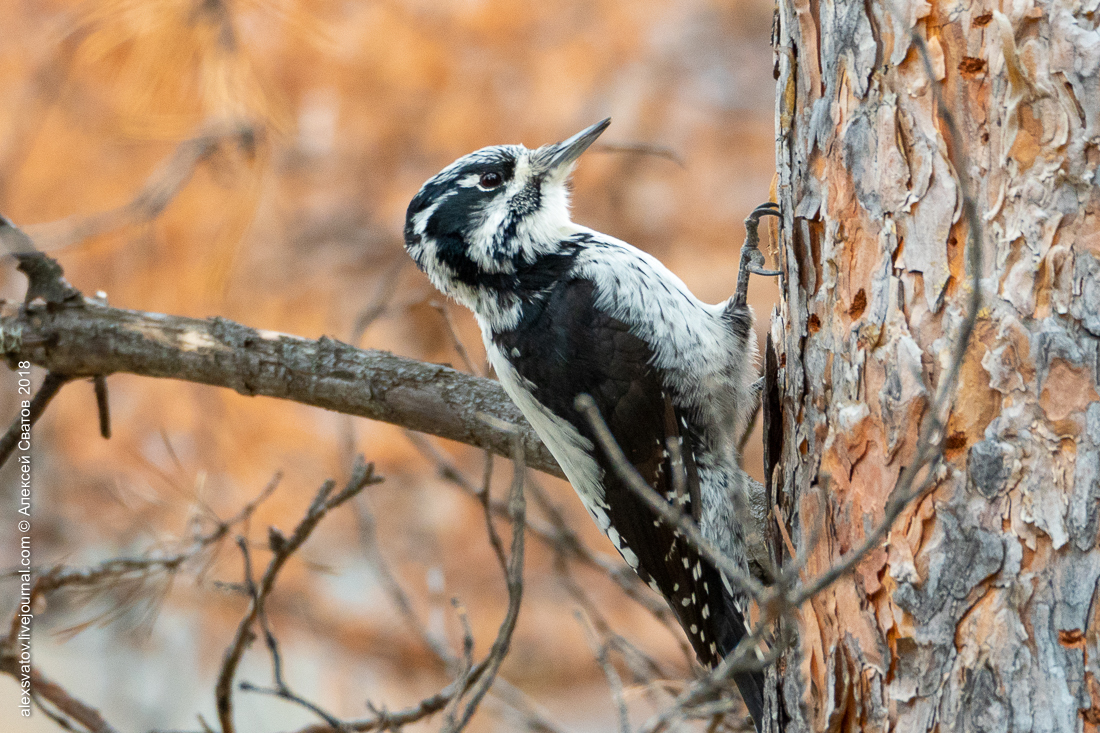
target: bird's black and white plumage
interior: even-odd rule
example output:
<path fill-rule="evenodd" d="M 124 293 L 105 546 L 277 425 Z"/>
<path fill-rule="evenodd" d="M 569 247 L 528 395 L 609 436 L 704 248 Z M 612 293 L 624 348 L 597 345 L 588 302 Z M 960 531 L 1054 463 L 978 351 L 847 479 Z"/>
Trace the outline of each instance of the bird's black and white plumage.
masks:
<path fill-rule="evenodd" d="M 436 287 L 472 310 L 481 328 L 489 359 L 501 382 L 561 466 L 593 518 L 631 567 L 667 600 L 689 638 L 700 662 L 712 667 L 746 635 L 746 597 L 622 482 L 574 402 L 579 393 L 591 395 L 623 452 L 645 480 L 669 501 L 679 501 L 706 537 L 747 570 L 744 529 L 738 515 L 746 504 L 750 480 L 740 467 L 736 446 L 757 398 L 752 387 L 756 346 L 751 314 L 741 293 L 720 306 L 705 304 L 655 258 L 619 240 L 573 223 L 569 211 L 568 178 L 576 160 L 610 123 L 606 119 L 563 142 L 533 150 L 520 146 L 490 146 L 459 159 L 427 182 L 409 205 L 405 230 L 406 249 Z M 758 726 L 762 709 L 762 676 L 744 672 L 734 677 Z M 668 439 L 682 447 L 683 469 L 671 465 Z"/>

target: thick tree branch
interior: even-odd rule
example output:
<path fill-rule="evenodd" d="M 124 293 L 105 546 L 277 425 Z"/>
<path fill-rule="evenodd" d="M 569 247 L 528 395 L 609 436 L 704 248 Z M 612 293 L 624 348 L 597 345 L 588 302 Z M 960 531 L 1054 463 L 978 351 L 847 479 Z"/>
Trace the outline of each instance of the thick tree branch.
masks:
<path fill-rule="evenodd" d="M 477 417 L 481 412 L 520 427 L 527 466 L 562 477 L 559 467 L 497 382 L 381 351 L 359 349 L 327 337 L 315 340 L 253 329 L 222 318 L 198 319 L 114 308 L 92 300 L 80 299 L 68 304 L 26 307 L 0 317 L 1 344 L 9 361 L 25 360 L 69 379 L 121 373 L 175 379 L 230 388 L 248 396 L 270 396 L 394 424 L 486 449 L 505 457 L 512 456 L 511 437 Z"/>

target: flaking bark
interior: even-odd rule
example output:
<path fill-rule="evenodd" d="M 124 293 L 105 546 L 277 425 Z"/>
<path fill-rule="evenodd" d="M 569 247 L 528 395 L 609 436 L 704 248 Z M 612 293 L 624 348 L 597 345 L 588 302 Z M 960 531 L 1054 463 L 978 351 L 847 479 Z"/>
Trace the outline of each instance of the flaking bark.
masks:
<path fill-rule="evenodd" d="M 802 609 L 797 644 L 778 665 L 777 730 L 1095 731 L 1100 720 L 1100 550 L 1096 545 L 1100 516 L 1100 194 L 1094 178 L 1100 158 L 1100 35 L 1095 26 L 1096 3 L 1053 2 L 1021 5 L 779 2 L 777 33 L 779 198 L 786 215 L 781 257 L 787 277 L 773 333 L 777 344 L 784 441 L 776 497 L 811 576 L 857 546 L 881 520 L 900 473 L 915 457 L 918 435 L 965 318 L 969 284 L 964 252 L 969 230 L 960 214 L 966 185 L 983 223 L 980 310 L 941 437 L 943 457 L 930 473 L 931 491 L 903 512 L 880 549 Z M 927 44 L 931 78 L 909 32 L 913 29 Z M 960 140 L 952 141 L 943 113 L 957 120 Z M 963 177 L 956 168 L 965 155 L 971 161 Z"/>

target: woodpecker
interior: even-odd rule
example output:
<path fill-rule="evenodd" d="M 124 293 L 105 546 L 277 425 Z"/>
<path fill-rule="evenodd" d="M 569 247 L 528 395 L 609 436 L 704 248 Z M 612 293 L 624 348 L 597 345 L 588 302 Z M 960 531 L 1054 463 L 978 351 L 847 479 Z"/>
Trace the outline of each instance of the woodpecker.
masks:
<path fill-rule="evenodd" d="M 735 293 L 725 304 L 705 305 L 656 258 L 622 241 L 572 222 L 568 181 L 577 159 L 611 123 L 606 119 L 561 142 L 531 150 L 518 144 L 488 147 L 462 157 L 426 182 L 409 204 L 404 233 L 406 249 L 435 287 L 474 312 L 491 363 L 502 385 L 556 459 L 592 517 L 630 567 L 666 600 L 686 633 L 700 663 L 713 668 L 747 633 L 747 597 L 625 485 L 574 400 L 581 394 L 590 394 L 626 458 L 660 495 L 678 504 L 706 536 L 747 573 L 750 567 L 746 510 L 756 485 L 741 468 L 737 444 L 760 396 L 754 382 L 757 347 L 746 292 L 749 271 L 771 276 L 756 245 L 759 217 L 778 214 L 774 203 L 758 207 L 746 221 L 748 231 Z M 763 711 L 763 676 L 757 671 L 733 676 L 758 729 Z M 670 438 L 680 450 L 669 454 Z"/>

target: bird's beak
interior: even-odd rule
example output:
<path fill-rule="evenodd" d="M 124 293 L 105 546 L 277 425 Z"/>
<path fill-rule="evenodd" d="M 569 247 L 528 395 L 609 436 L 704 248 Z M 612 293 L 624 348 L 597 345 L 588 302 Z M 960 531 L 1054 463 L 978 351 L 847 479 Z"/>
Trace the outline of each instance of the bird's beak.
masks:
<path fill-rule="evenodd" d="M 556 144 L 546 146 L 538 151 L 541 160 L 547 172 L 562 170 L 566 171 L 579 157 L 602 133 L 610 125 L 611 119 L 607 118 L 579 132 L 566 140 Z"/>

